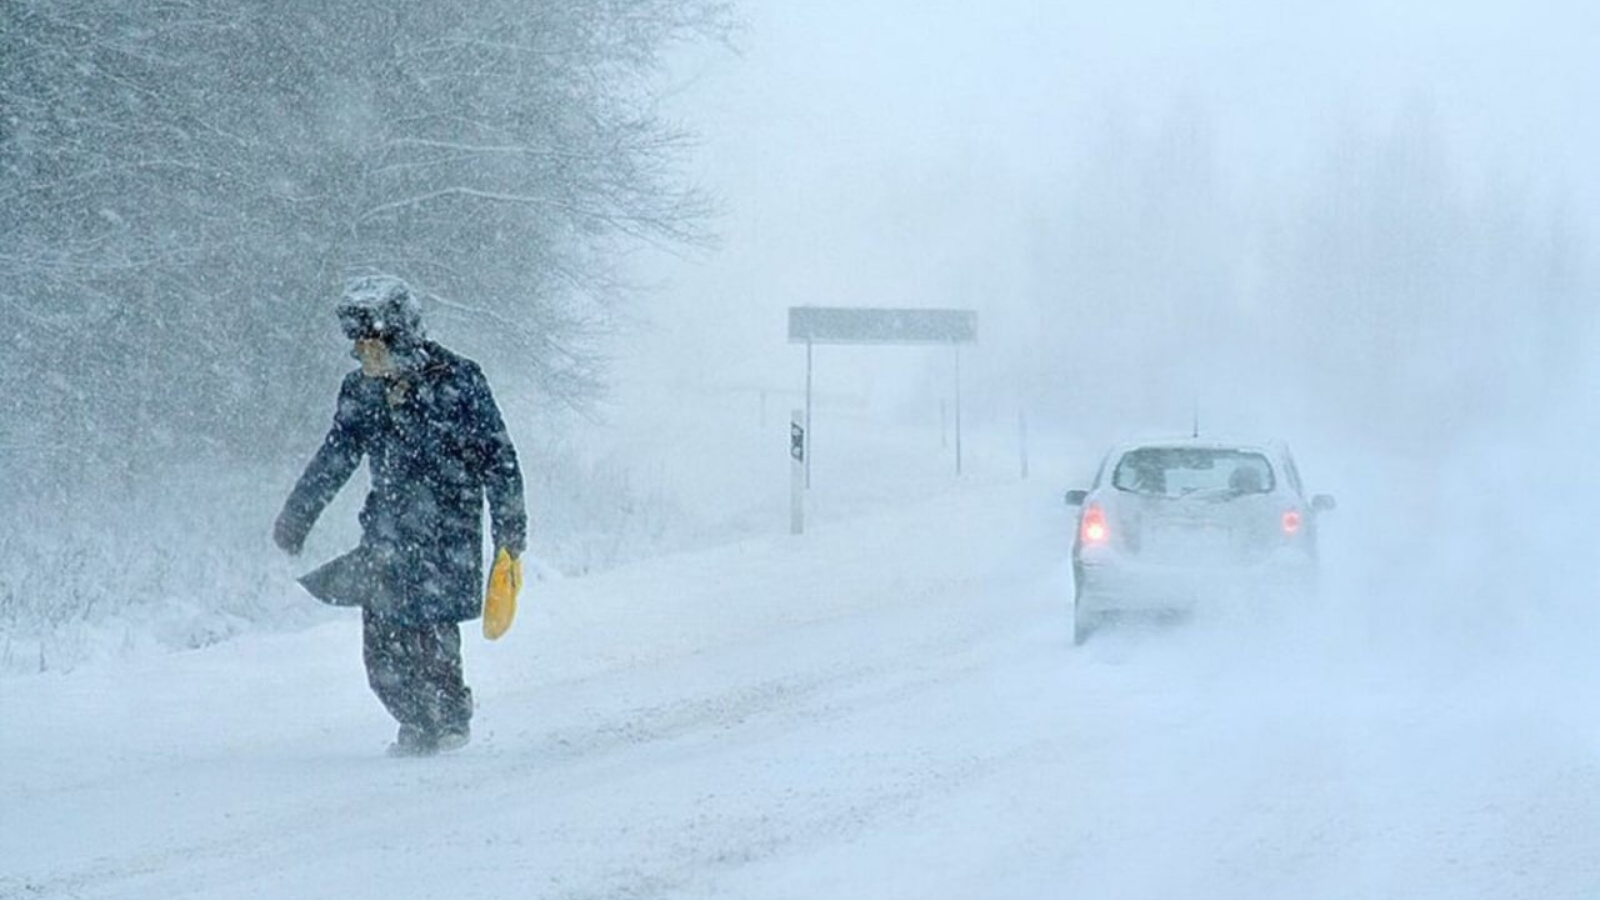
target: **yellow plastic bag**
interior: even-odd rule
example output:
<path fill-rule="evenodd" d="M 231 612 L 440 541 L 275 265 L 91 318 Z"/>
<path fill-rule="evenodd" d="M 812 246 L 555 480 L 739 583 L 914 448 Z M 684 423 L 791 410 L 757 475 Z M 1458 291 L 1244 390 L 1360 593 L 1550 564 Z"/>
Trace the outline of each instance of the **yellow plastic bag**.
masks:
<path fill-rule="evenodd" d="M 498 551 L 489 578 L 483 613 L 483 635 L 490 640 L 498 639 L 510 629 L 516 610 L 516 601 L 522 582 L 522 564 L 520 559 L 512 558 L 507 549 L 502 547 Z"/>

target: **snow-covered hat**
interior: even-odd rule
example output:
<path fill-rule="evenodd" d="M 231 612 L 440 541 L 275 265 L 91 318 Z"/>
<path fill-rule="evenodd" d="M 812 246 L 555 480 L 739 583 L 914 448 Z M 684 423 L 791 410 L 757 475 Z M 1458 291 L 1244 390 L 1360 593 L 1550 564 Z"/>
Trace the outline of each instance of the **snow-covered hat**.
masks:
<path fill-rule="evenodd" d="M 367 275 L 349 279 L 337 304 L 337 314 L 346 336 L 352 339 L 380 338 L 392 347 L 403 347 L 421 340 L 424 336 L 420 306 L 403 279 L 390 275 Z"/>

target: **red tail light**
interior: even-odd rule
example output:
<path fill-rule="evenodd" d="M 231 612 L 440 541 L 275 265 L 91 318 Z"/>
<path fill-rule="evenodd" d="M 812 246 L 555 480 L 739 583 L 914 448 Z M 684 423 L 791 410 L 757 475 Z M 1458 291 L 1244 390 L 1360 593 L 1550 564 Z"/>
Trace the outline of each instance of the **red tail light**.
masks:
<path fill-rule="evenodd" d="M 1092 505 L 1085 508 L 1080 525 L 1080 538 L 1082 543 L 1088 545 L 1096 545 L 1103 544 L 1109 539 L 1109 530 L 1102 508 L 1096 505 Z"/>
<path fill-rule="evenodd" d="M 1301 513 L 1297 510 L 1291 509 L 1283 513 L 1281 522 L 1283 531 L 1285 535 L 1292 536 L 1298 534 L 1302 527 L 1303 522 Z"/>

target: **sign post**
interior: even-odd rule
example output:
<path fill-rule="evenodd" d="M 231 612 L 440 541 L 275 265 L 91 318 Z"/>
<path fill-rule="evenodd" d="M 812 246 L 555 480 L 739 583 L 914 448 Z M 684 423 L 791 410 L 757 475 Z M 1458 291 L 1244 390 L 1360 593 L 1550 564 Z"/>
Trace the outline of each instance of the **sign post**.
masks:
<path fill-rule="evenodd" d="M 806 374 L 804 416 L 803 424 L 806 435 L 810 434 L 811 425 L 813 370 L 813 342 L 806 340 Z M 810 452 L 804 455 L 803 465 L 804 469 L 804 487 L 809 490 L 811 483 L 811 475 Z"/>
<path fill-rule="evenodd" d="M 806 429 L 803 423 L 803 410 L 793 409 L 791 413 L 790 445 L 791 467 L 791 534 L 796 535 L 802 534 L 804 530 L 804 491 L 805 487 L 807 454 L 806 449 Z"/>
<path fill-rule="evenodd" d="M 955 463 L 956 473 L 958 477 L 962 474 L 962 410 L 960 349 L 959 345 L 953 345 L 955 366 L 955 383 L 954 387 L 955 407 Z"/>
<path fill-rule="evenodd" d="M 803 343 L 806 347 L 806 399 L 803 422 L 804 432 L 809 436 L 812 419 L 813 347 L 817 344 L 890 345 L 950 345 L 955 351 L 955 464 L 958 477 L 962 468 L 960 372 L 960 344 L 975 343 L 977 336 L 977 314 L 974 310 L 819 307 L 789 307 L 788 339 L 792 343 Z M 803 459 L 805 488 L 810 486 L 810 449 L 808 445 Z"/>

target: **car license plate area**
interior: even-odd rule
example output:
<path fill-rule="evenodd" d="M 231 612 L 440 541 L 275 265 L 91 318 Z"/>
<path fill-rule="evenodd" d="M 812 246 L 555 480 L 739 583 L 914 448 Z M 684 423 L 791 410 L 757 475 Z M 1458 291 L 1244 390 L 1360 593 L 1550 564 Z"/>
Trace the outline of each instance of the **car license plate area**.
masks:
<path fill-rule="evenodd" d="M 1212 523 L 1157 523 L 1145 533 L 1143 543 L 1144 555 L 1164 561 L 1194 564 L 1224 564 L 1232 561 L 1236 555 L 1232 530 L 1225 526 Z"/>

